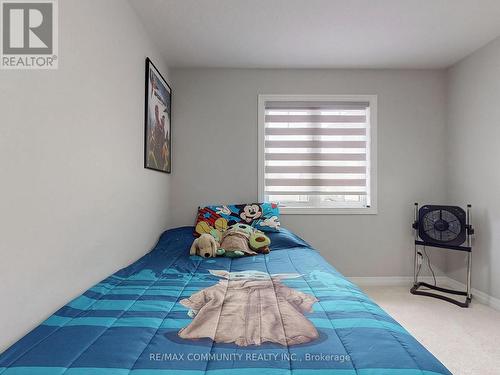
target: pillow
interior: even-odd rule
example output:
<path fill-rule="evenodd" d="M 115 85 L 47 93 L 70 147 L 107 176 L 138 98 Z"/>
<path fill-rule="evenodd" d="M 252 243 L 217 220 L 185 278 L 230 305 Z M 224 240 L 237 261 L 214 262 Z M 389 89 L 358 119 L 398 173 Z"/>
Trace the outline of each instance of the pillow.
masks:
<path fill-rule="evenodd" d="M 285 228 L 281 228 L 279 233 L 269 233 L 268 236 L 270 238 L 272 245 L 272 251 L 281 250 L 288 250 L 292 248 L 307 248 L 311 249 L 311 245 L 310 245 L 305 241 L 297 235 L 290 231 Z"/>
<path fill-rule="evenodd" d="M 264 203 L 239 204 L 229 205 L 215 205 L 199 207 L 195 225 L 195 237 L 203 233 L 223 232 L 228 226 L 237 223 L 244 223 L 264 232 L 278 232 L 280 227 L 279 216 L 279 208 L 277 203 Z"/>

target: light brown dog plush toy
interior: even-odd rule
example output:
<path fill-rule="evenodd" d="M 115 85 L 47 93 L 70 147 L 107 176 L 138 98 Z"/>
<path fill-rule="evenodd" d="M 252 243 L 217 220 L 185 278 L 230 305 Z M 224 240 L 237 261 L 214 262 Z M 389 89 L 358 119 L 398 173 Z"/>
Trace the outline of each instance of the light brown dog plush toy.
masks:
<path fill-rule="evenodd" d="M 194 240 L 190 250 L 190 255 L 198 255 L 205 258 L 215 257 L 217 256 L 218 244 L 214 238 L 209 234 L 202 234 L 200 237 Z"/>

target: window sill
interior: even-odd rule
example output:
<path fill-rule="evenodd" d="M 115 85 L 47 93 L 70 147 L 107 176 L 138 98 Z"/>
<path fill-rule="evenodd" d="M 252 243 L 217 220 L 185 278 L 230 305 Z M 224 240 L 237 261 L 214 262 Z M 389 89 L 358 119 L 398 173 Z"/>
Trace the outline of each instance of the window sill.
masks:
<path fill-rule="evenodd" d="M 280 214 L 285 215 L 376 215 L 378 212 L 376 207 L 364 208 L 315 208 L 311 207 L 307 208 L 289 207 L 280 207 Z"/>

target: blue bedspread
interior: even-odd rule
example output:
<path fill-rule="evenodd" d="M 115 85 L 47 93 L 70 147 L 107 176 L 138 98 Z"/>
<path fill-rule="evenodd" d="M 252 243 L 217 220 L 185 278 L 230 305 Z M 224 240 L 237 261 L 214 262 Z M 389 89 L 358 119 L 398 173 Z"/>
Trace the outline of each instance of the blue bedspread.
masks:
<path fill-rule="evenodd" d="M 193 227 L 183 227 L 166 231 L 152 251 L 128 267 L 107 278 L 59 310 L 42 324 L 0 355 L 0 375 L 28 374 L 105 375 L 133 375 L 268 374 L 411 375 L 451 374 L 447 369 L 403 328 L 353 284 L 341 275 L 304 241 L 285 229 L 278 233 L 271 233 L 271 254 L 237 259 L 224 258 L 208 259 L 188 256 Z M 211 337 L 181 338 L 180 330 L 203 336 L 203 332 L 212 332 Z M 225 312 L 214 325 L 213 314 L 218 309 Z M 227 285 L 237 285 L 230 292 Z M 283 315 L 276 320 L 276 311 Z M 225 332 L 218 331 L 225 324 Z"/>

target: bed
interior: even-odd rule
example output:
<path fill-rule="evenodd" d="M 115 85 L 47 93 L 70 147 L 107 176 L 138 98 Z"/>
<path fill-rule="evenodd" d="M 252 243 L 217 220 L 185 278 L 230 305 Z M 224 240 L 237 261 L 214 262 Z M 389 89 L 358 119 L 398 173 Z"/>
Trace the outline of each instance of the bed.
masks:
<path fill-rule="evenodd" d="M 152 251 L 134 263 L 102 281 L 57 311 L 39 326 L 0 355 L 0 374 L 130 375 L 270 374 L 409 375 L 451 374 L 444 366 L 400 325 L 329 264 L 306 242 L 286 229 L 271 234 L 271 254 L 235 259 L 222 257 L 206 259 L 188 254 L 193 237 L 193 227 L 182 227 L 165 231 Z"/>

